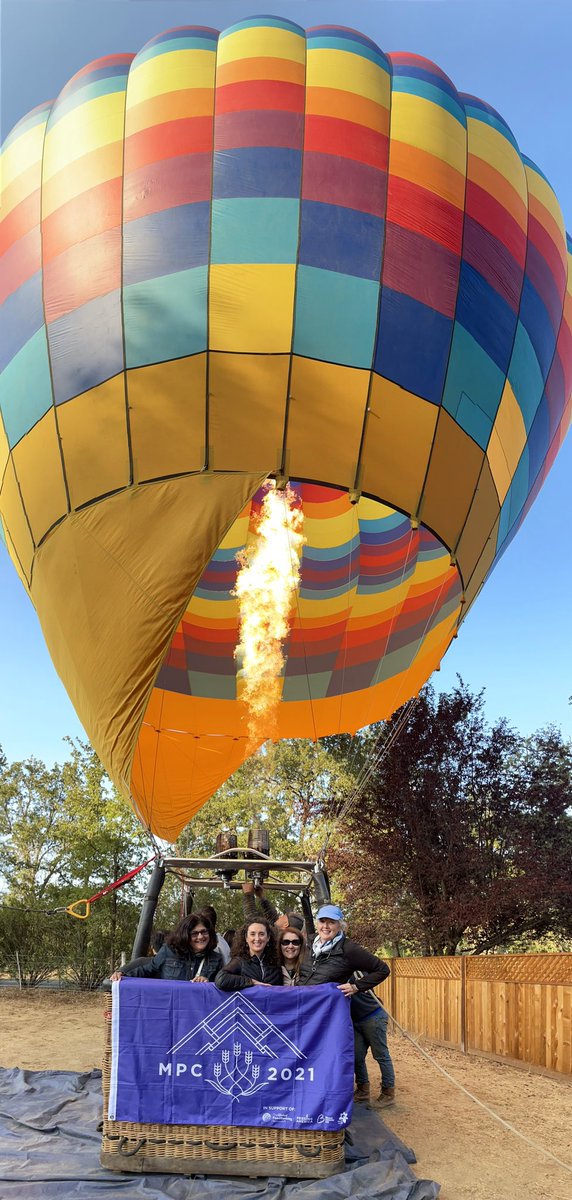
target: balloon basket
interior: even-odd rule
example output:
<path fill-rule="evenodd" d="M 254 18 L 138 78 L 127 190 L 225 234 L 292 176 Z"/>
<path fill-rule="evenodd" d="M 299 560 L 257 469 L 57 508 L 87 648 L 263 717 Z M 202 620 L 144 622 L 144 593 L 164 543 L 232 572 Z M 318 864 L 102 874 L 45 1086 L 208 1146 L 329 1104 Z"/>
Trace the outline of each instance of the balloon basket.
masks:
<path fill-rule="evenodd" d="M 344 1131 L 309 1131 L 235 1126 L 150 1124 L 111 1120 L 107 1118 L 111 1068 L 111 995 L 106 999 L 105 1020 L 105 1044 L 102 1073 L 104 1119 L 100 1161 L 102 1166 L 117 1172 L 262 1177 L 277 1175 L 304 1179 L 325 1178 L 344 1170 Z"/>

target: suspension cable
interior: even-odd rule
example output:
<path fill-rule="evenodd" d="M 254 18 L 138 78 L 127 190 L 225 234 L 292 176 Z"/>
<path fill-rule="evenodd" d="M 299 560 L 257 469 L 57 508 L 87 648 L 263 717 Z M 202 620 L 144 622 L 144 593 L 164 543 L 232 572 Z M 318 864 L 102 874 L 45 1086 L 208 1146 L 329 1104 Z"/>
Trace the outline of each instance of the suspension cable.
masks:
<path fill-rule="evenodd" d="M 413 697 L 404 708 L 390 730 L 385 725 L 381 730 L 372 748 L 356 782 L 354 789 L 331 820 L 320 857 L 325 857 L 334 829 L 334 819 L 337 825 L 346 819 L 363 794 L 368 783 L 375 772 L 386 758 L 405 728 L 418 701 L 418 697 Z"/>
<path fill-rule="evenodd" d="M 565 1162 L 520 1131 L 508 1121 L 501 1117 L 488 1105 L 476 1096 L 444 1068 L 436 1060 L 429 1052 L 419 1045 L 418 1041 L 409 1034 L 394 1017 L 390 1015 L 390 1019 L 400 1032 L 403 1037 L 409 1041 L 422 1056 L 453 1084 L 496 1121 L 534 1149 L 547 1157 L 571 1174 L 572 1174 L 572 1166 Z"/>

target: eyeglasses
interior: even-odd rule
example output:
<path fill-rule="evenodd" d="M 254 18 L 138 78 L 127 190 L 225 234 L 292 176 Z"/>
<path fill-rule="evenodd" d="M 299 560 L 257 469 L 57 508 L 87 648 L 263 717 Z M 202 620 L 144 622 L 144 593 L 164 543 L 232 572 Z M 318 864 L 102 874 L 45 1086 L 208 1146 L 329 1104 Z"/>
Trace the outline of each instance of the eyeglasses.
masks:
<path fill-rule="evenodd" d="M 196 929 L 192 931 L 190 937 L 208 937 L 209 935 L 207 930 L 203 929 Z"/>
<path fill-rule="evenodd" d="M 281 944 L 284 946 L 292 946 L 297 947 L 301 946 L 301 941 L 297 939 L 283 939 Z"/>

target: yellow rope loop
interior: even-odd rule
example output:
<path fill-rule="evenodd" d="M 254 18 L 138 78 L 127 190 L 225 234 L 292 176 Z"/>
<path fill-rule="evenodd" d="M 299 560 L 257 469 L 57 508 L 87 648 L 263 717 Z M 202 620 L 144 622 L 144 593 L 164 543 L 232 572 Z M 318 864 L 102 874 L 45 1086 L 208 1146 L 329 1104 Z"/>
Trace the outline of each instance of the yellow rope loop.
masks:
<path fill-rule="evenodd" d="M 83 920 L 87 919 L 90 916 L 91 904 L 90 900 L 86 899 L 81 899 L 67 906 L 65 910 L 66 913 L 78 919 Z M 81 905 L 85 906 L 85 911 L 76 911 Z"/>

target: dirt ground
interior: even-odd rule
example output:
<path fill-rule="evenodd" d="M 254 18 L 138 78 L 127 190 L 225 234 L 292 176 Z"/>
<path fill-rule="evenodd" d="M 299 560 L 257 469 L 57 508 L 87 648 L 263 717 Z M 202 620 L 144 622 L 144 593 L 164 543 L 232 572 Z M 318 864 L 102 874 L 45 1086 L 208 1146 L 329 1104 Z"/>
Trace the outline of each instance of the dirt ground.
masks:
<path fill-rule="evenodd" d="M 390 1037 L 390 1047 L 396 1069 L 398 1102 L 383 1114 L 386 1123 L 416 1152 L 416 1176 L 435 1179 L 442 1184 L 441 1200 L 557 1200 L 569 1200 L 572 1196 L 572 1175 L 499 1124 L 440 1073 L 399 1032 Z M 29 995 L 3 988 L 0 992 L 0 1065 L 31 1069 L 86 1070 L 100 1066 L 103 1044 L 102 995 L 38 992 Z M 555 1078 L 423 1043 L 424 1047 L 447 1072 L 518 1131 L 572 1167 L 572 1080 Z M 370 1072 L 372 1082 L 379 1082 L 374 1063 Z"/>

